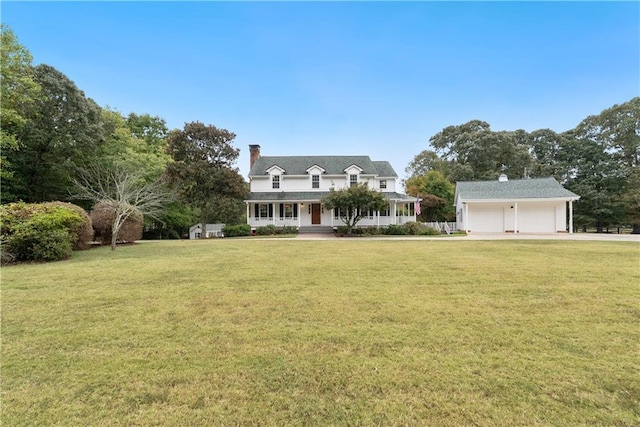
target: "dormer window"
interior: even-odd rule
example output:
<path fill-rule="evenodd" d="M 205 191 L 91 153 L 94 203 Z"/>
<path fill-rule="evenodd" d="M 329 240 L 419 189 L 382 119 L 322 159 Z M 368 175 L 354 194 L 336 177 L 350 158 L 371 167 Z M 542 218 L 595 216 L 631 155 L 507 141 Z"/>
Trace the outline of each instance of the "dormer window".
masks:
<path fill-rule="evenodd" d="M 272 178 L 272 188 L 275 189 L 279 189 L 280 187 L 280 175 L 273 175 Z"/>
<path fill-rule="evenodd" d="M 385 180 L 380 180 L 380 189 L 386 189 L 387 187 L 387 181 Z"/>
<path fill-rule="evenodd" d="M 356 174 L 350 174 L 349 177 L 350 187 L 353 187 L 357 185 L 358 181 L 358 175 Z"/>
<path fill-rule="evenodd" d="M 312 188 L 315 189 L 319 189 L 320 187 L 320 176 L 318 175 L 312 175 Z"/>

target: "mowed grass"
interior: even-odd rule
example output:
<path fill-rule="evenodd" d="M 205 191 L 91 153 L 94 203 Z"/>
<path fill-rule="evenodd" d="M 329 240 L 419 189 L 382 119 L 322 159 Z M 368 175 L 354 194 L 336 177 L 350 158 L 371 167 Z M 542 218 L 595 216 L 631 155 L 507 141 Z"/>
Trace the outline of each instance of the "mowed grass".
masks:
<path fill-rule="evenodd" d="M 538 241 L 466 241 L 458 238 L 433 241 L 370 241 L 359 239 L 321 241 L 221 239 L 217 240 L 148 242 L 119 248 L 114 253 L 105 248 L 76 253 L 71 261 L 2 268 L 2 426 L 64 425 L 221 425 L 335 425 L 520 426 L 640 425 L 640 245 L 633 243 Z"/>

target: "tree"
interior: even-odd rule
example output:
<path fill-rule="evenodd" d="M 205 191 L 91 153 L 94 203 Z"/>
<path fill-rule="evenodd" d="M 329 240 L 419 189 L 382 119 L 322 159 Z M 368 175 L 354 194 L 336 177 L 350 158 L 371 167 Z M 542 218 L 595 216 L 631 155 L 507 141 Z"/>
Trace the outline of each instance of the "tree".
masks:
<path fill-rule="evenodd" d="M 126 119 L 118 111 L 107 109 L 102 109 L 102 118 L 106 132 L 105 141 L 98 156 L 97 162 L 109 168 L 113 165 L 133 172 L 146 182 L 151 182 L 160 178 L 171 158 L 166 152 L 167 144 L 167 130 L 163 119 L 146 114 L 142 115 L 130 114 Z"/>
<path fill-rule="evenodd" d="M 367 183 L 363 183 L 337 190 L 332 188 L 329 194 L 322 198 L 322 203 L 326 209 L 337 209 L 339 213 L 339 217 L 347 227 L 347 233 L 351 234 L 353 227 L 366 215 L 371 211 L 380 211 L 388 207 L 389 203 L 381 192 L 368 188 Z"/>
<path fill-rule="evenodd" d="M 621 200 L 625 208 L 626 219 L 633 227 L 632 234 L 640 234 L 640 169 L 636 167 L 628 177 L 626 188 L 622 195 Z"/>
<path fill-rule="evenodd" d="M 0 86 L 0 147 L 0 177 L 3 181 L 2 198 L 3 202 L 14 198 L 6 184 L 13 179 L 12 165 L 8 162 L 6 153 L 19 150 L 20 146 L 19 134 L 27 121 L 27 117 L 40 93 L 40 87 L 34 80 L 33 70 L 31 66 L 32 58 L 28 50 L 18 42 L 17 38 L 11 29 L 4 24 L 0 24 L 0 43 L 1 63 Z"/>
<path fill-rule="evenodd" d="M 424 175 L 430 171 L 439 171 L 442 175 L 447 176 L 449 171 L 449 165 L 445 160 L 441 159 L 435 151 L 429 150 L 424 150 L 417 155 L 416 155 L 405 169 L 410 178 Z"/>
<path fill-rule="evenodd" d="M 20 149 L 7 153 L 8 160 L 12 163 L 14 175 L 8 188 L 16 197 L 26 201 L 64 200 L 68 195 L 71 184 L 70 178 L 76 165 L 89 163 L 97 158 L 99 145 L 104 141 L 100 108 L 93 100 L 86 98 L 71 80 L 53 67 L 46 65 L 39 65 L 34 68 L 34 78 L 41 88 L 41 95 L 35 102 L 33 110 L 19 133 Z"/>
<path fill-rule="evenodd" d="M 495 132 L 490 129 L 490 125 L 485 121 L 473 120 L 462 125 L 445 127 L 442 131 L 431 137 L 429 141 L 441 158 L 449 163 L 447 178 L 452 181 L 471 180 L 486 180 L 495 179 L 502 173 L 515 177 L 523 176 L 525 169 L 530 167 L 531 157 L 528 151 L 526 132 L 520 130 L 511 132 L 507 131 Z"/>
<path fill-rule="evenodd" d="M 224 129 L 219 129 L 212 125 L 207 126 L 199 122 L 186 123 L 183 130 L 175 130 L 170 133 L 168 139 L 168 152 L 174 161 L 167 164 L 166 173 L 169 182 L 177 191 L 183 201 L 196 206 L 200 209 L 201 223 L 205 224 L 211 220 L 219 219 L 225 216 L 223 209 L 229 201 L 242 201 L 246 196 L 248 191 L 245 181 L 234 166 L 239 154 L 239 149 L 234 148 L 232 144 L 235 134 Z M 215 201 L 226 204 L 222 206 Z"/>
<path fill-rule="evenodd" d="M 558 154 L 567 171 L 566 187 L 581 196 L 575 212 L 576 222 L 583 225 L 594 225 L 599 233 L 604 227 L 623 223 L 625 218 L 634 217 L 634 188 L 628 184 L 638 166 L 638 160 L 640 145 L 640 98 L 633 98 L 629 102 L 609 108 L 599 114 L 587 117 L 573 130 L 565 133 L 566 140 Z"/>
<path fill-rule="evenodd" d="M 561 157 L 561 152 L 566 143 L 567 138 L 565 134 L 559 134 L 549 129 L 542 129 L 531 132 L 528 136 L 528 142 L 529 148 L 532 158 L 532 163 L 527 175 L 534 177 L 554 177 L 560 182 L 566 182 L 568 175 L 568 171 Z"/>
<path fill-rule="evenodd" d="M 142 185 L 139 177 L 121 168 L 114 167 L 108 169 L 97 167 L 89 167 L 82 171 L 74 181 L 76 189 L 75 198 L 101 204 L 101 209 L 111 211 L 113 215 L 111 230 L 111 249 L 115 251 L 118 236 L 121 228 L 128 218 L 145 215 L 156 217 L 162 212 L 162 207 L 171 199 L 159 181 Z"/>
<path fill-rule="evenodd" d="M 432 170 L 423 175 L 410 178 L 406 181 L 405 186 L 407 194 L 421 198 L 421 212 L 420 217 L 426 221 L 432 222 L 450 218 L 455 212 L 453 204 L 455 188 L 453 184 L 443 176 L 443 174 L 434 170 Z"/>
<path fill-rule="evenodd" d="M 91 219 L 95 233 L 95 240 L 105 244 L 112 244 L 114 237 L 116 241 L 131 243 L 141 239 L 143 234 L 143 216 L 137 211 L 127 217 L 114 235 L 113 226 L 116 213 L 110 204 L 102 202 L 95 204 L 91 212 Z"/>

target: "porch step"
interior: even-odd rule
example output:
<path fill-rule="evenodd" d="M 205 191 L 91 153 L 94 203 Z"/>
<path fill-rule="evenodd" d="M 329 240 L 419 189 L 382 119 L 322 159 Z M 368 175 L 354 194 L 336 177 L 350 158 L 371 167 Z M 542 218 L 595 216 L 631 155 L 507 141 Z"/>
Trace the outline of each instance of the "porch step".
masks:
<path fill-rule="evenodd" d="M 301 226 L 298 231 L 298 234 L 333 234 L 333 228 L 330 226 Z"/>

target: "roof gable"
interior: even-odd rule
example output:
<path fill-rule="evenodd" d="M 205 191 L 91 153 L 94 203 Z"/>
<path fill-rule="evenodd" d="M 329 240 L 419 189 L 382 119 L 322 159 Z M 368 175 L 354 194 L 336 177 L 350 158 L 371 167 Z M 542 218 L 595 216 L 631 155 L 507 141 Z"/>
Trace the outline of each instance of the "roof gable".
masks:
<path fill-rule="evenodd" d="M 282 168 L 276 164 L 274 164 L 265 171 L 269 174 L 283 174 L 286 172 L 285 169 Z"/>
<path fill-rule="evenodd" d="M 553 178 L 546 178 L 511 180 L 501 182 L 497 180 L 489 181 L 461 182 L 456 182 L 455 199 L 464 201 L 473 200 L 505 200 L 555 198 L 563 198 L 577 200 L 580 196 L 566 189 Z"/>
<path fill-rule="evenodd" d="M 314 171 L 318 171 L 322 173 L 325 173 L 326 171 L 325 169 L 315 164 L 313 164 L 313 165 L 308 168 L 307 168 L 305 172 L 310 173 Z"/>

